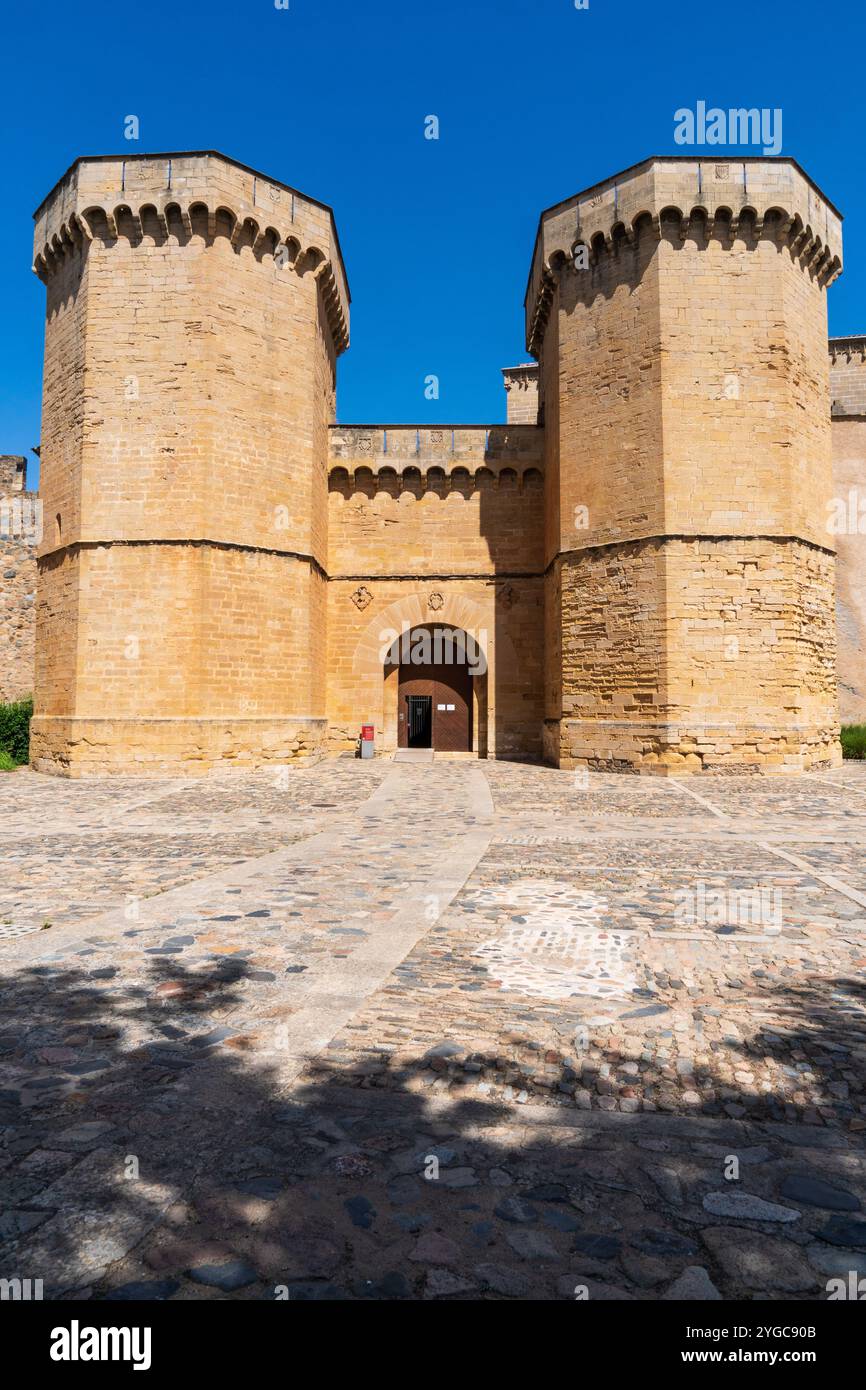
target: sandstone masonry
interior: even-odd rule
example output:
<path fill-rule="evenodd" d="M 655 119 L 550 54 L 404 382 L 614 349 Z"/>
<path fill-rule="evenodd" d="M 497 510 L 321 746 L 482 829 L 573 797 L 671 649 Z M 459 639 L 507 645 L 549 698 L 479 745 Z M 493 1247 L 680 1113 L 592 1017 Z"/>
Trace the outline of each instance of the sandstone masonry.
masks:
<path fill-rule="evenodd" d="M 792 161 L 769 159 L 734 165 L 651 160 L 547 211 L 541 218 L 527 296 L 527 345 L 539 357 L 546 444 L 548 662 L 552 667 L 545 724 L 546 753 L 561 765 L 648 770 L 796 770 L 838 761 L 833 552 L 822 518 L 832 488 L 826 289 L 841 269 L 841 217 Z"/>
<path fill-rule="evenodd" d="M 866 336 L 830 339 L 830 367 L 834 477 L 831 542 L 837 547 L 837 628 L 839 648 L 838 668 L 840 711 L 843 723 L 866 723 Z"/>
<path fill-rule="evenodd" d="M 791 159 L 712 165 L 688 159 L 651 159 L 548 210 L 541 218 L 526 298 L 527 350 L 539 360 L 504 369 L 508 423 L 486 426 L 336 425 L 336 359 L 348 344 L 349 293 L 331 209 L 220 155 L 208 153 L 78 160 L 36 212 L 35 268 L 48 287 L 41 492 L 46 522 L 39 560 L 33 764 L 63 774 L 204 772 L 217 765 L 259 765 L 354 748 L 362 722 L 374 724 L 379 752 L 397 747 L 404 678 L 396 638 L 438 625 L 472 634 L 485 658 L 471 685 L 468 753 L 644 772 L 793 772 L 839 760 L 834 606 L 836 541 L 825 521 L 834 492 L 825 290 L 841 269 L 840 215 Z M 861 378 L 834 371 L 835 419 L 852 423 Z M 843 580 L 840 615 L 866 608 Z M 856 470 L 860 436 L 844 454 L 845 478 Z M 862 627 L 842 651 L 862 646 Z"/>
<path fill-rule="evenodd" d="M 33 619 L 36 587 L 36 544 L 39 525 L 39 503 L 35 494 L 26 491 L 26 461 L 24 457 L 4 455 L 0 457 L 0 653 L 0 702 L 19 700 L 33 693 L 34 627 Z"/>

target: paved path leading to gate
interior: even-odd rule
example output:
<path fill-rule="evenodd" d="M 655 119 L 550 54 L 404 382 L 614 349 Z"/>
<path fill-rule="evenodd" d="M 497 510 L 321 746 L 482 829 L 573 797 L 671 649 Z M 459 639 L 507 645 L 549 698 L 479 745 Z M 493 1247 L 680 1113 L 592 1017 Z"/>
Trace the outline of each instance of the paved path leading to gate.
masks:
<path fill-rule="evenodd" d="M 62 782 L 25 772 L 0 777 L 0 1190 L 0 1276 L 42 1279 L 51 1297 L 575 1298 L 738 1297 L 826 1297 L 827 1279 L 866 1269 L 866 1029 L 862 981 L 866 955 L 866 769 L 851 767 L 790 782 L 704 778 L 686 783 L 571 774 L 522 764 L 330 762 L 309 768 L 199 780 Z"/>

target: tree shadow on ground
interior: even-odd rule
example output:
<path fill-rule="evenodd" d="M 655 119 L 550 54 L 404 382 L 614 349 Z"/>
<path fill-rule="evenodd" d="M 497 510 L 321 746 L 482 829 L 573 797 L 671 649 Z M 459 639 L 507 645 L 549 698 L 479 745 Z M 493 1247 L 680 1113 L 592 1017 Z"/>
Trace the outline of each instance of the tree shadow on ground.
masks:
<path fill-rule="evenodd" d="M 286 1008 L 273 1006 L 273 1047 L 243 1033 L 241 1010 L 255 967 L 228 955 L 193 971 L 176 958 L 153 957 L 143 984 L 118 990 L 112 969 L 46 963 L 21 969 L 4 984 L 0 1004 L 2 1277 L 43 1280 L 46 1298 L 574 1298 L 581 1287 L 594 1299 L 688 1297 L 701 1266 L 724 1297 L 824 1298 L 828 1277 L 844 1268 L 866 1273 L 866 1169 L 861 1136 L 846 1129 L 856 1103 L 827 1089 L 824 1123 L 778 1123 L 750 1118 L 751 1096 L 741 1093 L 742 1114 L 601 1113 L 563 1105 L 510 1105 L 483 1098 L 462 1059 L 425 1056 L 396 1069 L 385 1053 L 378 1073 L 353 1080 L 339 1062 L 318 1059 L 301 1073 L 279 1046 L 279 1022 Z M 781 992 L 789 1033 L 782 1045 L 813 1062 L 862 1037 L 863 982 L 842 978 L 820 987 L 796 983 Z M 740 1047 L 745 1058 L 774 1049 L 775 1036 L 760 1028 Z M 729 1207 L 748 1194 L 786 1209 Z M 790 1094 L 781 1091 L 770 1099 L 787 1116 Z M 729 1180 L 730 1158 L 736 1158 L 740 1177 Z"/>

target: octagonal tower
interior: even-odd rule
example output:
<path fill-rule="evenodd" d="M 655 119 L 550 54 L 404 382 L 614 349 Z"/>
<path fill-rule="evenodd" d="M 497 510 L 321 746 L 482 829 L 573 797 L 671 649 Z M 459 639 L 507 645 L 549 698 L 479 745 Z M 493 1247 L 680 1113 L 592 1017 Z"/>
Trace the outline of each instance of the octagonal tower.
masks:
<path fill-rule="evenodd" d="M 547 211 L 541 219 L 527 294 L 527 347 L 539 360 L 546 453 L 547 672 L 546 753 L 557 764 L 641 771 L 788 771 L 836 763 L 840 757 L 835 673 L 834 548 L 825 522 L 832 491 L 826 289 L 841 269 L 841 217 L 798 166 L 786 158 L 713 163 L 687 159 L 651 159 Z"/>
<path fill-rule="evenodd" d="M 331 209 L 214 152 L 77 160 L 35 214 L 35 269 L 48 287 L 40 485 L 44 519 L 37 598 L 37 663 L 31 761 L 40 770 L 67 773 L 191 773 L 222 763 L 280 763 L 316 750 L 325 739 L 327 430 L 334 417 L 336 358 L 348 344 L 349 296 Z"/>

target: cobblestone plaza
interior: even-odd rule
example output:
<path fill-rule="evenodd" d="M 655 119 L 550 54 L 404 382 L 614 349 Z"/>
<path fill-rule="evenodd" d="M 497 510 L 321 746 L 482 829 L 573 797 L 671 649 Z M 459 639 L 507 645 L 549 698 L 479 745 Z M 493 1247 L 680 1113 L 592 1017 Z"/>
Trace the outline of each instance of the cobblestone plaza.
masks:
<path fill-rule="evenodd" d="M 25 770 L 4 779 L 0 826 L 15 861 L 0 898 L 0 1103 L 5 1131 L 2 1275 L 44 1277 L 46 1296 L 110 1298 L 826 1298 L 829 1279 L 866 1274 L 863 929 L 866 918 L 866 773 L 854 765 L 785 783 L 703 779 L 697 784 L 496 763 L 332 760 L 313 767 L 148 784 L 115 779 L 63 782 Z"/>

